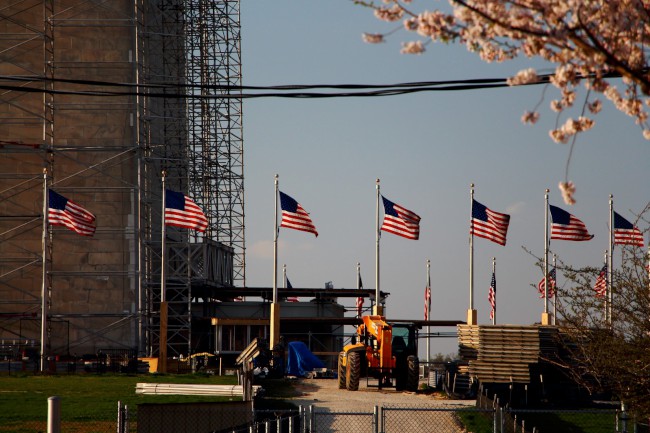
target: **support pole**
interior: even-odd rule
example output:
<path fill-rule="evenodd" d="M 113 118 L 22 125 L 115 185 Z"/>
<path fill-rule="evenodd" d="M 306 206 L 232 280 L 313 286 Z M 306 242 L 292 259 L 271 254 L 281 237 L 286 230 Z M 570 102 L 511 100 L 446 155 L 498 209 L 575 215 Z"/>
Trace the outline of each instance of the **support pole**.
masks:
<path fill-rule="evenodd" d="M 556 326 L 557 306 L 558 300 L 557 280 L 556 259 L 556 254 L 553 254 L 553 268 L 555 271 L 554 293 L 553 308 L 552 324 Z"/>
<path fill-rule="evenodd" d="M 541 322 L 542 325 L 550 325 L 552 322 L 551 315 L 548 311 L 548 264 L 549 242 L 549 229 L 548 231 L 549 223 L 549 189 L 545 189 L 545 218 L 544 237 L 545 235 L 544 244 L 544 312 L 542 313 Z"/>
<path fill-rule="evenodd" d="M 373 313 L 375 315 L 383 315 L 383 308 L 381 304 L 380 289 L 380 216 L 379 218 L 380 210 L 380 180 L 378 177 L 376 180 L 376 259 L 375 280 L 376 284 L 375 291 L 375 305 Z"/>
<path fill-rule="evenodd" d="M 274 221 L 273 266 L 273 290 L 271 310 L 270 314 L 271 318 L 270 325 L 270 348 L 273 348 L 279 342 L 280 332 L 280 306 L 278 300 L 278 283 L 277 279 L 278 275 L 278 260 L 277 256 L 278 242 L 278 236 L 279 232 L 278 227 L 278 203 L 279 185 L 278 187 L 279 177 L 276 173 L 274 184 L 275 193 L 274 202 Z"/>
<path fill-rule="evenodd" d="M 166 229 L 165 219 L 166 199 L 166 190 L 165 183 L 166 171 L 162 170 L 162 215 L 161 238 L 161 275 L 160 312 L 159 335 L 159 358 L 157 371 L 160 373 L 167 373 L 167 342 L 168 308 L 166 297 Z"/>
<path fill-rule="evenodd" d="M 611 193 L 609 196 L 609 237 L 608 242 L 609 254 L 607 262 L 606 300 L 606 322 L 611 328 L 612 322 L 612 304 L 613 300 L 612 291 L 613 258 L 614 245 L 613 242 L 614 231 L 613 224 L 613 196 Z"/>
<path fill-rule="evenodd" d="M 40 358 L 40 372 L 43 373 L 47 370 L 47 337 L 48 309 L 48 295 L 47 272 L 47 252 L 48 230 L 48 221 L 49 193 L 47 185 L 47 169 L 43 168 L 43 215 L 42 238 L 42 279 L 41 302 L 41 335 Z"/>
<path fill-rule="evenodd" d="M 493 287 L 494 304 L 493 311 L 494 309 L 492 320 L 492 325 L 496 325 L 496 321 L 497 307 L 496 308 L 497 302 L 497 293 L 496 284 L 495 282 L 495 287 Z M 492 274 L 495 275 L 496 267 L 496 259 L 497 258 L 493 257 L 492 264 Z"/>
<path fill-rule="evenodd" d="M 427 316 L 426 320 L 430 320 L 430 316 L 431 312 L 430 313 L 431 297 L 431 287 L 430 270 L 431 264 L 428 258 L 426 263 L 427 275 L 427 284 L 425 289 L 429 292 L 426 300 L 427 304 L 426 309 L 427 307 Z M 427 366 L 430 366 L 430 340 L 431 336 L 430 325 L 427 325 L 427 338 L 426 342 L 427 362 Z"/>
<path fill-rule="evenodd" d="M 47 433 L 61 433 L 61 421 L 60 398 L 57 396 L 53 396 L 48 398 L 48 406 L 47 429 Z"/>
<path fill-rule="evenodd" d="M 477 313 L 474 307 L 474 299 L 473 295 L 474 289 L 474 262 L 473 231 L 473 214 L 474 192 L 474 185 L 472 182 L 470 185 L 470 224 L 469 247 L 469 308 L 467 312 L 467 325 L 477 325 Z"/>

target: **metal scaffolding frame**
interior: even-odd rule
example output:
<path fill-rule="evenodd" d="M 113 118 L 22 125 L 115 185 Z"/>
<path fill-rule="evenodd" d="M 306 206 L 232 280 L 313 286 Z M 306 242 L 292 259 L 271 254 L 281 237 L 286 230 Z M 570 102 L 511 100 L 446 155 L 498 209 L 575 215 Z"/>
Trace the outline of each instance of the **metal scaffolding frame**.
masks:
<path fill-rule="evenodd" d="M 209 290 L 245 284 L 244 188 L 241 96 L 231 88 L 241 84 L 239 0 L 16 0 L 0 7 L 0 83 L 17 87 L 0 93 L 0 213 L 0 338 L 26 342 L 38 340 L 38 332 L 24 323 L 33 322 L 41 301 L 41 274 L 46 276 L 48 310 L 54 319 L 67 322 L 69 339 L 48 339 L 50 353 L 83 350 L 90 344 L 134 348 L 143 355 L 157 356 L 160 343 L 158 339 L 161 263 L 161 170 L 168 171 L 167 187 L 191 196 L 207 215 L 210 228 L 203 234 L 172 228 L 167 230 L 169 323 L 168 346 L 170 356 L 192 353 L 192 289 L 209 298 Z M 47 167 L 51 187 L 97 214 L 98 230 L 90 241 L 62 228 L 50 230 L 46 261 L 42 261 L 41 238 L 42 169 Z M 105 91 L 106 85 L 56 81 L 62 79 L 131 83 L 132 95 L 118 96 L 57 94 L 52 91 Z M 100 311 L 91 311 L 81 297 L 101 297 L 92 307 L 104 306 Z M 21 86 L 43 89 L 41 93 L 21 92 Z"/>

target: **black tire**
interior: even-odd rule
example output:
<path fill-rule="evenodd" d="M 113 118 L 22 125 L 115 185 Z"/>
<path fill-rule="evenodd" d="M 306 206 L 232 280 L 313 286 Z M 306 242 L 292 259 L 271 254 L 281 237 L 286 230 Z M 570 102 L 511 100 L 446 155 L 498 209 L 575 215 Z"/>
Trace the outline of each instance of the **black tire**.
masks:
<path fill-rule="evenodd" d="M 346 387 L 346 373 L 345 369 L 343 365 L 343 358 L 345 355 L 344 351 L 339 353 L 338 362 L 338 388 L 341 389 L 345 389 Z"/>
<path fill-rule="evenodd" d="M 347 390 L 352 391 L 357 391 L 359 387 L 361 367 L 361 352 L 349 352 L 347 356 L 346 381 L 346 386 Z"/>
<path fill-rule="evenodd" d="M 412 355 L 407 358 L 407 382 L 406 387 L 407 391 L 416 392 L 418 388 L 419 382 L 419 361 L 418 357 Z"/>

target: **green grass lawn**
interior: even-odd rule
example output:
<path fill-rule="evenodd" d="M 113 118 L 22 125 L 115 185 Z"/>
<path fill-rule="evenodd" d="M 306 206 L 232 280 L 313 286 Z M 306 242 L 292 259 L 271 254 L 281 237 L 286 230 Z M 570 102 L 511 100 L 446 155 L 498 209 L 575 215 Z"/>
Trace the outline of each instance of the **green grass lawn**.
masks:
<path fill-rule="evenodd" d="M 542 433 L 608 433 L 615 430 L 615 414 L 611 411 L 591 411 L 587 410 L 577 411 L 547 410 L 549 411 L 516 411 L 518 420 L 518 426 L 522 426 L 520 421 L 525 420 L 526 431 L 532 431 L 534 426 L 536 431 Z M 493 431 L 492 422 L 492 413 L 465 411 L 460 410 L 456 413 L 465 428 L 474 433 L 489 433 Z M 506 431 L 513 431 L 513 427 L 508 423 Z"/>
<path fill-rule="evenodd" d="M 136 417 L 136 404 L 147 403 L 199 402 L 231 401 L 230 397 L 144 395 L 136 395 L 135 390 L 136 382 L 168 383 L 223 384 L 237 384 L 236 376 L 212 376 L 199 374 L 177 375 L 101 375 L 81 374 L 83 375 L 13 376 L 0 376 L 0 426 L 23 421 L 43 421 L 47 419 L 47 410 L 48 398 L 52 396 L 60 397 L 62 421 L 114 421 L 117 416 L 117 408 L 118 400 L 127 405 L 132 415 Z"/>

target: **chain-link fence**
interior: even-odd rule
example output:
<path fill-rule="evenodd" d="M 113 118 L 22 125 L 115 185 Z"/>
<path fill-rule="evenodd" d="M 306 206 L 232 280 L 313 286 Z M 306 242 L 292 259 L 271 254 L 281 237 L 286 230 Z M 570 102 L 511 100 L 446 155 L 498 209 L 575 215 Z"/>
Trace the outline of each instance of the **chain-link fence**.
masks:
<path fill-rule="evenodd" d="M 138 406 L 137 414 L 118 404 L 118 414 L 115 421 L 97 421 L 61 422 L 59 431 L 67 433 L 140 433 L 152 431 L 159 433 L 165 432 L 256 433 L 462 433 L 545 433 L 568 432 L 593 433 L 650 433 L 648 422 L 636 422 L 620 410 L 541 410 L 455 406 L 405 406 L 391 405 L 375 406 L 372 411 L 350 412 L 339 411 L 335 412 L 316 406 L 301 406 L 296 410 L 254 410 L 250 407 L 225 407 L 222 402 L 191 407 L 187 405 L 181 408 L 171 404 L 157 405 L 146 408 Z M 33 433 L 48 431 L 47 421 L 5 423 L 0 426 L 0 432 Z"/>

